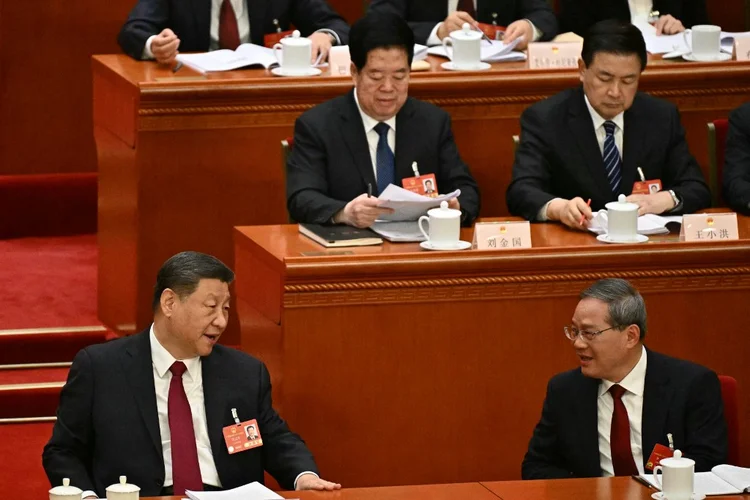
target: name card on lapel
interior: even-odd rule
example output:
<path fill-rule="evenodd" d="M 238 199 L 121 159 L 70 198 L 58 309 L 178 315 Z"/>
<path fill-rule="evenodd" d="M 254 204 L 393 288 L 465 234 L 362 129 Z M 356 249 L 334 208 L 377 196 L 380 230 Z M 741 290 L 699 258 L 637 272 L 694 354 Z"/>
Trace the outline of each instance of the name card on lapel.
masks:
<path fill-rule="evenodd" d="M 532 247 L 530 231 L 530 223 L 527 221 L 515 221 L 511 222 L 494 222 L 476 223 L 474 229 L 474 235 L 472 248 L 480 250 L 508 250 Z"/>
<path fill-rule="evenodd" d="M 750 37 L 739 37 L 735 39 L 734 48 L 734 56 L 737 61 L 746 61 L 750 60 Z"/>
<path fill-rule="evenodd" d="M 696 214 L 684 215 L 680 235 L 680 239 L 687 242 L 696 241 L 716 241 L 739 240 L 737 216 L 736 213 L 721 213 L 719 214 Z"/>
<path fill-rule="evenodd" d="M 582 42 L 565 42 L 561 43 L 549 42 L 537 42 L 529 44 L 528 49 L 528 54 L 529 68 L 534 69 L 546 69 L 577 68 L 582 49 Z"/>

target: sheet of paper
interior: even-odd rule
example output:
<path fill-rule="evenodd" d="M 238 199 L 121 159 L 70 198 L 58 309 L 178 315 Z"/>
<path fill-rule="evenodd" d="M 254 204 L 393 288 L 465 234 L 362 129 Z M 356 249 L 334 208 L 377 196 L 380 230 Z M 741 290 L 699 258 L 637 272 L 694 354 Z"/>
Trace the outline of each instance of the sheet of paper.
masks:
<path fill-rule="evenodd" d="M 653 54 L 664 54 L 670 52 L 676 52 L 687 53 L 691 51 L 688 41 L 690 40 L 690 31 L 673 35 L 656 35 L 656 30 L 654 26 L 644 21 L 637 21 L 633 24 L 640 29 L 646 43 L 647 51 Z"/>
<path fill-rule="evenodd" d="M 419 229 L 418 223 L 414 221 L 398 222 L 393 222 L 377 221 L 369 228 L 390 242 L 420 242 L 426 239 Z"/>
<path fill-rule="evenodd" d="M 746 468 L 725 464 L 715 466 L 712 470 L 713 473 L 739 490 L 750 493 L 750 468 Z"/>
<path fill-rule="evenodd" d="M 241 45 L 234 51 L 225 49 L 202 53 L 186 54 L 177 54 L 177 60 L 201 72 L 225 71 L 242 68 L 253 65 L 261 65 L 267 68 L 277 63 L 277 61 L 271 49 L 261 46 L 247 43 Z"/>
<path fill-rule="evenodd" d="M 500 57 L 511 53 L 517 46 L 521 42 L 522 38 L 519 38 L 508 44 L 501 41 L 491 41 L 491 43 L 483 40 L 481 43 L 481 52 L 480 57 L 483 62 L 490 62 L 509 59 L 497 59 Z M 429 48 L 427 52 L 429 54 L 448 58 L 448 55 L 444 46 L 438 45 Z"/>
<path fill-rule="evenodd" d="M 738 493 L 738 489 L 734 487 L 717 476 L 712 472 L 695 473 L 694 488 L 694 492 L 706 495 L 717 495 L 734 494 Z M 657 490 L 661 489 L 653 478 L 653 474 L 641 474 L 640 477 L 645 480 Z"/>
<path fill-rule="evenodd" d="M 732 55 L 733 51 L 734 43 L 735 39 L 739 38 L 750 37 L 750 32 L 721 32 L 721 50 Z"/>
<path fill-rule="evenodd" d="M 395 213 L 382 216 L 381 220 L 386 221 L 415 221 L 428 210 L 439 206 L 442 201 L 448 201 L 461 195 L 459 190 L 433 198 L 414 193 L 390 183 L 377 199 L 383 202 L 381 206 L 394 209 Z"/>
<path fill-rule="evenodd" d="M 243 486 L 229 490 L 214 492 L 203 492 L 185 491 L 190 500 L 279 500 L 284 500 L 282 497 L 258 482 L 253 482 Z"/>
<path fill-rule="evenodd" d="M 669 218 L 647 213 L 646 215 L 638 217 L 637 226 L 637 233 L 644 235 L 669 234 L 669 230 L 666 227 L 666 223 L 676 221 L 667 219 Z M 606 210 L 601 210 L 595 213 L 588 230 L 596 234 L 605 234 L 607 230 L 608 219 Z M 680 221 L 681 223 L 681 216 L 679 216 Z"/>

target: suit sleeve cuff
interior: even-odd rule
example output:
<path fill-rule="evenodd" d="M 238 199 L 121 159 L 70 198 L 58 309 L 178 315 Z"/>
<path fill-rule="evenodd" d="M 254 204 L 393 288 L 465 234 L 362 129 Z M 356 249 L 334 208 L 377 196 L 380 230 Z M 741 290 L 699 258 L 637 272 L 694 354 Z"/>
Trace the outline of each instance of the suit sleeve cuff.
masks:
<path fill-rule="evenodd" d="M 529 42 L 535 42 L 542 38 L 543 34 L 543 32 L 536 27 L 533 22 L 528 19 L 524 19 L 524 21 L 528 22 L 532 28 L 533 33 L 532 40 Z"/>
<path fill-rule="evenodd" d="M 550 204 L 554 201 L 559 199 L 561 198 L 553 198 L 553 199 L 544 204 L 538 213 L 536 219 L 541 222 L 545 222 L 549 220 L 550 220 L 547 215 L 547 210 Z"/>
<path fill-rule="evenodd" d="M 84 499 L 85 499 L 92 496 L 96 498 L 99 498 L 97 494 L 93 491 L 89 490 L 85 490 L 87 491 L 83 491 L 81 498 Z"/>
<path fill-rule="evenodd" d="M 306 471 L 299 474 L 298 475 L 295 479 L 294 482 L 294 488 L 296 491 L 297 487 L 297 483 L 300 477 L 307 474 L 311 474 L 319 478 L 319 475 L 314 472 L 310 471 Z"/>
<path fill-rule="evenodd" d="M 153 39 L 157 36 L 155 35 L 151 35 L 147 40 L 144 46 L 143 52 L 142 55 L 142 59 L 146 60 L 155 58 L 154 55 L 151 50 L 151 46 Z"/>
<path fill-rule="evenodd" d="M 441 23 L 436 24 L 426 41 L 426 45 L 429 46 L 441 45 L 442 43 L 437 34 L 438 30 L 442 26 L 443 22 L 439 22 Z"/>
<path fill-rule="evenodd" d="M 333 30 L 325 28 L 315 31 L 317 32 L 326 33 L 334 37 L 335 41 L 334 45 L 341 45 L 341 41 L 337 33 Z"/>

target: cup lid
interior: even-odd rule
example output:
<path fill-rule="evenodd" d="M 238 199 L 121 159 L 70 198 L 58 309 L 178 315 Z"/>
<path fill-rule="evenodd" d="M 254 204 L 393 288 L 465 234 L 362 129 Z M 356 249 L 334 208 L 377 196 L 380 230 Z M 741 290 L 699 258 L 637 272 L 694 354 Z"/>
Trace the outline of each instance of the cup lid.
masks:
<path fill-rule="evenodd" d="M 480 31 L 472 29 L 469 23 L 464 23 L 461 30 L 456 30 L 450 33 L 450 37 L 453 39 L 462 40 L 477 40 L 481 39 L 482 35 Z"/>
<path fill-rule="evenodd" d="M 127 479 L 124 475 L 119 477 L 119 483 L 113 484 L 106 488 L 106 492 L 121 493 L 132 493 L 140 491 L 139 487 L 135 485 L 127 483 Z"/>
<path fill-rule="evenodd" d="M 283 38 L 281 41 L 282 44 L 294 46 L 304 46 L 308 45 L 312 43 L 309 38 L 301 37 L 300 30 L 295 30 L 290 37 Z"/>
<path fill-rule="evenodd" d="M 441 201 L 440 207 L 431 209 L 427 212 L 430 217 L 446 219 L 451 219 L 456 217 L 460 217 L 461 213 L 459 210 L 448 208 L 448 201 Z"/>
<path fill-rule="evenodd" d="M 675 450 L 673 456 L 674 457 L 665 458 L 660 460 L 659 464 L 664 467 L 673 468 L 683 468 L 694 467 L 695 461 L 691 459 L 683 457 L 681 450 Z"/>
<path fill-rule="evenodd" d="M 63 478 L 63 485 L 54 487 L 49 490 L 49 493 L 54 495 L 67 496 L 82 495 L 82 490 L 74 486 L 70 486 L 70 478 Z"/>
<path fill-rule="evenodd" d="M 636 203 L 626 201 L 626 196 L 623 194 L 619 194 L 617 202 L 610 202 L 605 205 L 607 210 L 624 211 L 637 211 L 639 207 Z"/>

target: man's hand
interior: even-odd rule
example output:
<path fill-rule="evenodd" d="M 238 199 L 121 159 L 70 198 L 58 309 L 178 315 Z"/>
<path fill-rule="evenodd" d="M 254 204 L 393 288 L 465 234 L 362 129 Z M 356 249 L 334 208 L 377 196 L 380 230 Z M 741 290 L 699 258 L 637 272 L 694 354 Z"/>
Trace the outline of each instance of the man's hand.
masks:
<path fill-rule="evenodd" d="M 322 479 L 313 474 L 302 474 L 297 480 L 296 489 L 297 491 L 306 490 L 317 490 L 321 491 L 325 490 L 330 491 L 341 489 L 341 484 L 330 482 Z"/>
<path fill-rule="evenodd" d="M 448 208 L 459 210 L 460 210 L 460 204 L 458 200 L 458 198 L 454 198 L 448 201 Z"/>
<path fill-rule="evenodd" d="M 321 61 L 322 62 L 327 60 L 328 54 L 333 44 L 333 37 L 329 33 L 323 32 L 316 32 L 308 37 L 312 43 L 312 55 L 311 64 L 315 64 L 319 54 L 322 54 Z"/>
<path fill-rule="evenodd" d="M 571 200 L 559 199 L 553 200 L 547 208 L 547 216 L 549 220 L 556 220 L 561 222 L 572 229 L 583 230 L 587 229 L 590 221 L 594 216 L 590 208 L 582 198 L 577 197 Z M 580 223 L 583 217 L 583 224 Z"/>
<path fill-rule="evenodd" d="M 461 11 L 457 11 L 447 16 L 442 23 L 437 32 L 438 39 L 442 40 L 453 31 L 462 29 L 463 23 L 468 23 L 472 26 L 475 26 L 476 22 L 468 13 Z"/>
<path fill-rule="evenodd" d="M 668 191 L 662 191 L 657 193 L 644 195 L 642 194 L 637 194 L 631 195 L 626 198 L 626 201 L 634 203 L 639 206 L 638 215 L 641 216 L 645 214 L 661 214 L 674 208 L 674 201 L 671 195 Z"/>
<path fill-rule="evenodd" d="M 170 64 L 174 62 L 178 52 L 177 50 L 180 44 L 180 40 L 172 30 L 167 28 L 162 31 L 159 35 L 152 39 L 151 46 L 151 50 L 157 62 L 164 64 Z"/>
<path fill-rule="evenodd" d="M 524 50 L 533 39 L 534 31 L 530 22 L 522 19 L 512 23 L 507 27 L 502 41 L 507 44 L 518 38 L 523 36 L 524 38 L 517 47 L 518 50 Z"/>
<path fill-rule="evenodd" d="M 365 193 L 351 201 L 340 211 L 334 217 L 335 223 L 343 223 L 360 228 L 366 228 L 372 225 L 381 215 L 394 213 L 394 209 L 380 207 L 381 202 L 376 198 L 370 197 Z"/>
<path fill-rule="evenodd" d="M 654 25 L 656 29 L 656 35 L 670 35 L 682 32 L 686 30 L 681 21 L 675 18 L 671 15 L 663 15 L 658 19 Z"/>

